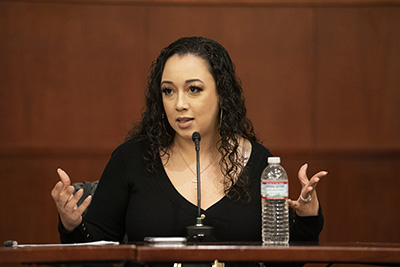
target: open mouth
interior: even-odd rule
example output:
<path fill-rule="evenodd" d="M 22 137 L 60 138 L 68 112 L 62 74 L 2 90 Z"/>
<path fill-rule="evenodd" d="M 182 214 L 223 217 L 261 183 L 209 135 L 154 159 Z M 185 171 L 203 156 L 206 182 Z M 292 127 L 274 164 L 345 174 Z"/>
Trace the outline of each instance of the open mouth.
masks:
<path fill-rule="evenodd" d="M 191 125 L 193 120 L 194 120 L 193 118 L 185 117 L 180 117 L 176 120 L 177 122 L 179 127 L 182 128 L 187 128 Z"/>
<path fill-rule="evenodd" d="M 176 120 L 180 123 L 185 123 L 193 120 L 193 118 L 179 118 Z"/>

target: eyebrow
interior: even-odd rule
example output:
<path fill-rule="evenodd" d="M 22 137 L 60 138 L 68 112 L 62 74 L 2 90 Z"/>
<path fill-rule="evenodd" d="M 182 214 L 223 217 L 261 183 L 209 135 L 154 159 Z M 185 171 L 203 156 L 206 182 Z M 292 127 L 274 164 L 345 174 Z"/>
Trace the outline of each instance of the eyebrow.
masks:
<path fill-rule="evenodd" d="M 202 80 L 198 79 L 188 79 L 190 80 L 186 80 L 185 83 L 188 84 L 186 83 L 199 82 L 204 83 Z M 167 81 L 162 81 L 161 84 L 173 84 L 173 82 L 171 81 L 165 80 Z"/>

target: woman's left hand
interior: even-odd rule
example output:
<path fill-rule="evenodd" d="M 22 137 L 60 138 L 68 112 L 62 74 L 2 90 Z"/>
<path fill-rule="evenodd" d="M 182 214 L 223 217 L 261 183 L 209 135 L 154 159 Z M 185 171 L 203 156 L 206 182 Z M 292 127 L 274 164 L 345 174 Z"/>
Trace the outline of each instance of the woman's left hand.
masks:
<path fill-rule="evenodd" d="M 289 200 L 288 202 L 290 207 L 293 208 L 297 215 L 302 216 L 317 216 L 319 208 L 319 203 L 316 191 L 316 187 L 321 178 L 327 175 L 327 171 L 321 171 L 317 173 L 310 179 L 308 179 L 306 172 L 309 164 L 304 164 L 300 169 L 298 173 L 298 178 L 302 186 L 301 192 L 299 198 L 296 200 Z"/>

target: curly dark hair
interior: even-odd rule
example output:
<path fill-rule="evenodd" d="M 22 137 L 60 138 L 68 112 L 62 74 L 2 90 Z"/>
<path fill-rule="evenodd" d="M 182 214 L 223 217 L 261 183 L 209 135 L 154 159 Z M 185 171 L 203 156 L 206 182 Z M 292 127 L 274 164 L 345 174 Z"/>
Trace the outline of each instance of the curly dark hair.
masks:
<path fill-rule="evenodd" d="M 249 199 L 248 182 L 248 176 L 244 169 L 238 151 L 240 137 L 252 140 L 257 140 L 254 131 L 252 123 L 246 116 L 245 102 L 241 85 L 235 71 L 234 65 L 226 49 L 216 41 L 201 37 L 185 37 L 179 39 L 163 49 L 157 59 L 152 65 L 146 93 L 146 106 L 141 119 L 129 132 L 127 140 L 138 138 L 149 141 L 150 149 L 143 155 L 148 171 L 153 172 L 159 159 L 159 152 L 169 156 L 168 151 L 173 142 L 175 133 L 164 114 L 161 90 L 161 79 L 166 61 L 172 56 L 176 54 L 181 56 L 189 54 L 197 56 L 208 62 L 208 68 L 216 83 L 217 92 L 220 100 L 220 112 L 222 112 L 222 119 L 220 123 L 219 133 L 221 138 L 217 145 L 221 155 L 220 166 L 225 178 L 224 185 L 225 194 L 232 198 L 239 199 Z"/>

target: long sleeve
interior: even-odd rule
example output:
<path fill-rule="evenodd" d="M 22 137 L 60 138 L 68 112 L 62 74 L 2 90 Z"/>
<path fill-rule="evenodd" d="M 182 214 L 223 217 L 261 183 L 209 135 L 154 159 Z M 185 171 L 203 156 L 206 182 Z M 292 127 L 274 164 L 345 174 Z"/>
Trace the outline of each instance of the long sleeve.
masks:
<path fill-rule="evenodd" d="M 73 231 L 69 232 L 65 230 L 60 222 L 58 228 L 60 235 L 60 239 L 62 243 L 86 242 L 93 241 L 103 240 L 122 241 L 125 233 L 125 217 L 129 195 L 129 191 L 132 185 L 128 185 L 125 172 L 127 164 L 126 153 L 126 146 L 119 146 L 113 153 L 102 175 L 91 203 L 87 210 L 86 214 L 84 215 L 82 224 Z"/>
<path fill-rule="evenodd" d="M 324 222 L 324 218 L 322 212 L 321 205 L 317 216 L 310 216 L 304 217 L 298 216 L 291 208 L 290 217 L 290 242 L 319 242 L 319 235 L 322 230 Z"/>

